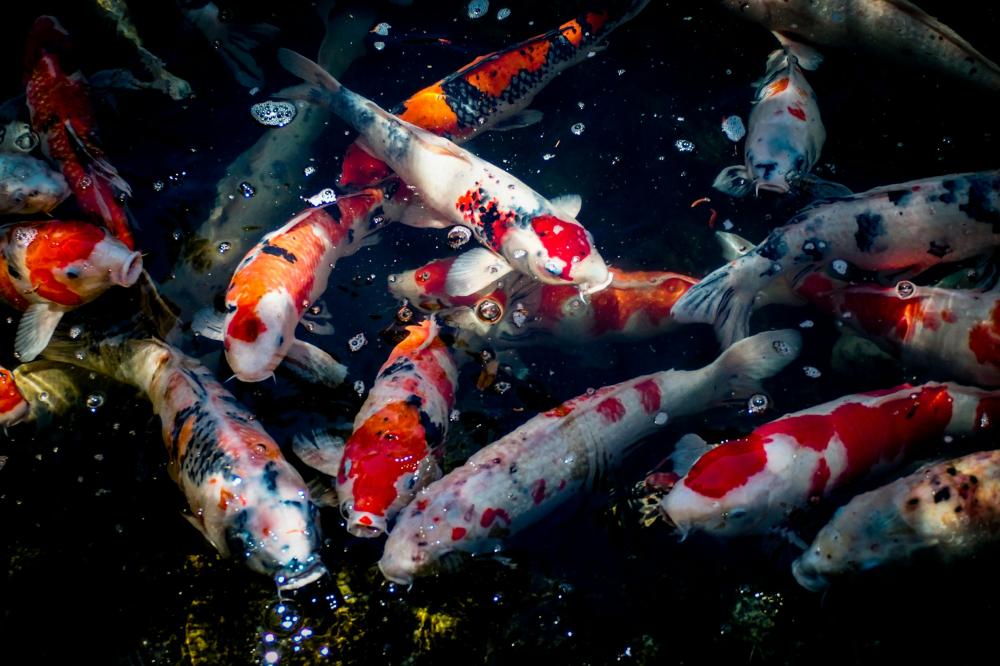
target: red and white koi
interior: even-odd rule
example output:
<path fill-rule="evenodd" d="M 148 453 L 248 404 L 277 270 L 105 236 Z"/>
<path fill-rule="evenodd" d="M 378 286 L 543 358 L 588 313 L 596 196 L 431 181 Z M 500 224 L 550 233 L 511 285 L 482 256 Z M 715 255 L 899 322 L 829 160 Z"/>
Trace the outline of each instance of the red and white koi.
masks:
<path fill-rule="evenodd" d="M 377 375 L 375 382 L 355 420 L 353 433 L 344 446 L 337 482 L 337 490 L 348 531 L 356 536 L 375 537 L 386 531 L 387 525 L 420 489 L 441 476 L 441 452 L 455 398 L 458 365 L 438 334 L 438 326 L 431 320 L 426 320 L 419 325 L 407 327 L 408 335 L 392 351 Z"/>
<path fill-rule="evenodd" d="M 798 294 L 809 296 L 812 302 L 876 342 L 899 355 L 904 365 L 915 366 L 957 381 L 992 387 L 1000 386 L 1000 293 L 918 286 L 908 281 L 901 281 L 895 287 L 855 286 L 838 289 L 823 275 L 814 275 L 803 282 Z"/>
<path fill-rule="evenodd" d="M 49 221 L 16 223 L 0 227 L 0 300 L 23 312 L 15 340 L 15 353 L 21 361 L 30 361 L 44 348 L 64 313 L 95 299 L 113 285 L 132 286 L 143 272 L 141 254 L 132 251 L 102 228 L 87 222 L 51 220 Z"/>
<path fill-rule="evenodd" d="M 794 292 L 809 275 L 829 269 L 836 275 L 845 276 L 850 266 L 900 277 L 915 275 L 940 263 L 958 261 L 985 253 L 1000 243 L 1000 172 L 994 171 L 943 176 L 878 188 L 848 197 L 818 203 L 797 214 L 786 225 L 772 231 L 764 241 L 744 255 L 709 274 L 682 296 L 674 307 L 673 315 L 679 323 L 712 323 L 724 346 L 748 335 L 751 313 L 761 305 L 760 295 L 773 298 L 776 291 Z"/>
<path fill-rule="evenodd" d="M 661 509 L 683 535 L 697 529 L 721 536 L 761 534 L 782 525 L 789 515 L 876 471 L 892 468 L 948 438 L 970 434 L 991 427 L 1000 416 L 1000 394 L 948 383 L 932 383 L 916 386 L 904 385 L 891 389 L 851 395 L 782 417 L 755 429 L 746 437 L 722 443 L 700 456 L 685 476 L 661 502 Z"/>
<path fill-rule="evenodd" d="M 127 213 L 119 197 L 132 194 L 130 188 L 106 158 L 97 139 L 97 127 L 87 93 L 88 83 L 80 71 L 66 72 L 63 57 L 69 50 L 69 35 L 56 19 L 50 16 L 42 16 L 36 20 L 28 37 L 25 60 L 26 72 L 26 96 L 33 127 L 41 134 L 43 151 L 49 159 L 58 163 L 81 209 L 88 215 L 99 221 L 130 249 L 135 249 Z"/>
<path fill-rule="evenodd" d="M 44 357 L 100 372 L 138 388 L 150 398 L 154 412 L 160 417 L 171 477 L 178 483 L 188 502 L 191 522 L 223 556 L 232 555 L 257 572 L 272 576 L 280 589 L 297 589 L 315 580 L 327 572 L 318 553 L 321 544 L 318 516 L 303 478 L 284 458 L 279 448 L 254 415 L 247 410 L 200 363 L 156 339 L 132 339 L 122 336 L 95 341 L 84 334 L 76 340 L 58 339 L 46 349 Z"/>
<path fill-rule="evenodd" d="M 809 590 L 818 591 L 828 587 L 832 579 L 906 561 L 919 554 L 930 554 L 944 561 L 971 556 L 983 547 L 1000 541 L 1000 449 L 978 453 L 926 466 L 914 473 L 875 490 L 857 496 L 840 509 L 816 537 L 812 544 L 791 566 L 797 582 Z"/>
<path fill-rule="evenodd" d="M 317 64 L 293 52 L 282 49 L 278 58 L 289 71 L 309 82 L 284 94 L 327 105 L 360 133 L 373 154 L 385 161 L 407 185 L 419 192 L 421 206 L 411 204 L 409 214 L 429 216 L 445 223 L 467 226 L 484 246 L 503 257 L 504 271 L 516 270 L 532 275 L 546 283 L 579 285 L 584 292 L 598 291 L 609 284 L 611 276 L 590 235 L 575 218 L 578 206 L 556 205 L 507 172 L 479 158 L 450 141 L 406 122 L 345 88 Z M 484 272 L 491 280 L 498 257 L 492 254 L 455 272 L 454 293 L 469 294 L 481 288 Z"/>
<path fill-rule="evenodd" d="M 5 427 L 17 424 L 26 418 L 30 410 L 30 405 L 19 388 L 13 374 L 5 368 L 0 367 L 0 427 Z"/>
<path fill-rule="evenodd" d="M 221 328 L 227 361 L 240 381 L 255 382 L 269 378 L 289 353 L 294 361 L 315 353 L 315 348 L 295 338 L 295 329 L 308 309 L 324 292 L 335 263 L 373 241 L 372 235 L 380 229 L 385 219 L 384 206 L 388 206 L 395 190 L 395 182 L 385 187 L 371 188 L 339 199 L 331 205 L 303 210 L 282 227 L 266 235 L 250 250 L 237 267 L 226 292 L 225 301 L 226 313 Z M 347 372 L 330 357 L 331 371 L 340 378 L 327 383 L 339 383 Z"/>
<path fill-rule="evenodd" d="M 558 507 L 587 491 L 645 438 L 673 418 L 696 413 L 718 403 L 746 397 L 759 390 L 759 381 L 777 373 L 798 355 L 801 337 L 793 330 L 762 333 L 731 347 L 710 365 L 695 371 L 666 371 L 647 375 L 584 394 L 534 418 L 471 457 L 465 464 L 423 489 L 400 515 L 387 540 L 379 566 L 386 579 L 409 585 L 414 577 L 429 574 L 446 555 L 456 551 L 471 553 L 495 552 L 508 537 L 544 519 Z"/>

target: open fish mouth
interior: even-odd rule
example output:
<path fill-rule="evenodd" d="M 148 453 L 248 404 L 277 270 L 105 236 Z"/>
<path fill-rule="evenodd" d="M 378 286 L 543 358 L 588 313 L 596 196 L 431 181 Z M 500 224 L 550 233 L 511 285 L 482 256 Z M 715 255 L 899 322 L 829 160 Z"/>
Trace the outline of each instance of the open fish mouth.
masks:
<path fill-rule="evenodd" d="M 581 283 L 579 286 L 579 291 L 582 296 L 590 295 L 601 291 L 609 287 L 612 283 L 614 279 L 614 275 L 609 271 L 606 278 L 602 282 L 593 285 L 586 283 Z"/>
<path fill-rule="evenodd" d="M 318 560 L 303 570 L 293 575 L 288 576 L 279 574 L 275 577 L 280 590 L 293 590 L 301 588 L 317 580 L 328 573 L 327 568 Z"/>
<path fill-rule="evenodd" d="M 761 191 L 770 192 L 778 194 L 785 194 L 790 190 L 787 184 L 783 184 L 767 182 L 761 182 L 759 181 L 755 183 L 755 191 L 758 196 Z"/>

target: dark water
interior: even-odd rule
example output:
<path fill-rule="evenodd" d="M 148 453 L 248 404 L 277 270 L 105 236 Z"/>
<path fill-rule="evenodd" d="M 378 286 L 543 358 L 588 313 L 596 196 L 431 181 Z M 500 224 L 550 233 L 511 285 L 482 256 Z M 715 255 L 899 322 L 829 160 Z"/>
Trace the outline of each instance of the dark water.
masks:
<path fill-rule="evenodd" d="M 486 559 L 404 590 L 384 583 L 375 566 L 382 543 L 348 538 L 335 511 L 324 512 L 325 558 L 333 579 L 293 596 L 301 620 L 283 629 L 270 581 L 218 556 L 180 516 L 185 502 L 166 474 L 158 420 L 134 391 L 82 376 L 81 397 L 100 391 L 105 403 L 92 411 L 82 403 L 48 427 L 18 426 L 0 441 L 0 484 L 2 647 L 30 664 L 89 659 L 128 664 L 258 663 L 273 649 L 284 663 L 702 663 L 720 658 L 740 663 L 876 662 L 895 657 L 959 656 L 988 639 L 998 609 L 995 551 L 953 566 L 926 563 L 867 576 L 818 596 L 799 589 L 788 569 L 798 550 L 781 539 L 680 543 L 661 525 L 643 529 L 629 497 L 632 485 L 687 430 L 729 436 L 751 423 L 720 411 L 663 433 L 589 501 L 512 544 L 506 564 Z M 703 275 L 721 262 L 703 207 L 689 208 L 702 195 L 743 235 L 756 240 L 795 211 L 793 202 L 730 200 L 709 188 L 720 167 L 741 161 L 717 127 L 724 114 L 748 115 L 752 87 L 773 44 L 766 32 L 706 2 L 653 2 L 639 18 L 611 35 L 608 50 L 559 76 L 533 104 L 546 115 L 538 127 L 484 135 L 468 146 L 549 195 L 578 191 L 585 201 L 581 218 L 613 265 Z M 151 91 L 102 95 L 98 109 L 108 154 L 135 190 L 131 204 L 149 272 L 188 311 L 210 304 L 224 272 L 195 281 L 182 271 L 206 246 L 204 227 L 229 164 L 268 130 L 253 122 L 246 108 L 288 82 L 265 47 L 258 53 L 269 80 L 263 92 L 251 98 L 170 2 L 132 2 L 129 10 L 147 47 L 196 88 L 197 98 L 180 104 Z M 923 72 L 835 50 L 810 80 L 817 93 L 829 136 L 817 173 L 859 190 L 918 177 L 996 167 L 996 99 Z M 365 37 L 342 81 L 387 106 L 483 54 L 548 29 L 575 15 L 585 2 L 492 2 L 486 18 L 467 19 L 464 1 L 418 1 L 410 8 L 381 3 L 339 3 L 333 18 Z M 504 395 L 476 390 L 471 372 L 463 374 L 458 403 L 463 418 L 449 439 L 450 466 L 542 409 L 590 388 L 666 367 L 699 368 L 717 353 L 708 328 L 693 327 L 637 344 L 597 344 L 581 352 L 524 349 L 520 358 L 531 374 Z M 304 336 L 348 362 L 352 379 L 371 380 L 391 346 L 380 338 L 398 308 L 383 288 L 387 275 L 449 252 L 440 234 L 400 227 L 337 266 L 326 301 L 337 331 L 330 337 Z M 759 314 L 758 325 L 794 324 L 812 318 L 802 358 L 768 385 L 778 413 L 915 377 L 902 367 L 831 365 L 835 325 L 815 312 L 774 308 Z M 55 13 L 72 34 L 83 72 L 135 64 L 133 52 L 93 0 L 25 3 L 6 9 L 0 73 L 0 98 L 19 94 L 23 37 L 37 14 Z M 282 185 L 257 184 L 256 206 L 236 222 L 241 242 L 250 243 L 303 206 L 296 198 L 332 185 L 348 135 L 335 118 L 317 145 L 267 169 Z M 350 390 L 323 392 L 282 380 L 232 388 L 282 443 L 309 426 L 349 423 L 362 400 Z M 277 43 L 313 55 L 326 28 L 310 2 L 228 3 L 235 20 L 270 22 L 282 29 Z M 997 13 L 969 3 L 921 3 L 996 60 Z M 136 306 L 126 295 L 110 293 L 79 316 L 111 323 Z M 367 29 L 383 20 L 393 26 L 380 52 Z M 188 348 L 215 368 L 219 350 L 202 341 Z M 833 509 L 831 504 L 799 527 L 807 539 Z M 351 355 L 346 340 L 363 331 L 370 344 Z M 6 324 L 1 349 L 11 350 L 14 325 Z M 993 448 L 994 442 L 964 442 L 966 449 Z M 694 152 L 678 152 L 677 140 L 693 141 Z M 807 364 L 822 371 L 818 380 L 803 376 Z M 494 17 L 502 6 L 513 10 L 503 22 Z"/>

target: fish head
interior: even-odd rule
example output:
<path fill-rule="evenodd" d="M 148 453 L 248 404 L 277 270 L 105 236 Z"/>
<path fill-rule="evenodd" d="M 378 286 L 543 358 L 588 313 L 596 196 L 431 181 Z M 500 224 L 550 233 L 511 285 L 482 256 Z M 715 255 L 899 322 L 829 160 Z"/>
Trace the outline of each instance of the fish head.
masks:
<path fill-rule="evenodd" d="M 0 179 L 0 211 L 13 214 L 49 213 L 70 195 L 70 191 L 64 176 L 53 171 L 42 161 L 26 155 L 0 155 L 0 172 L 4 173 L 4 178 Z"/>
<path fill-rule="evenodd" d="M 343 159 L 341 174 L 338 183 L 342 188 L 351 189 L 357 189 L 364 188 L 384 180 L 390 176 L 392 172 L 386 163 L 373 156 L 362 148 L 358 143 L 354 142 L 348 146 Z"/>
<path fill-rule="evenodd" d="M 378 537 L 386 531 L 387 521 L 392 519 L 400 509 L 408 504 L 416 492 L 440 476 L 440 471 L 430 447 L 441 440 L 441 430 L 420 412 L 421 399 L 412 394 L 408 399 L 389 403 L 369 417 L 357 428 L 346 443 L 340 472 L 337 479 L 342 501 L 341 510 L 347 521 L 347 530 L 356 537 Z M 396 369 L 405 373 L 407 364 L 413 365 L 406 356 L 401 356 L 380 373 L 380 379 Z M 405 389 L 406 379 L 400 384 Z"/>
<path fill-rule="evenodd" d="M 294 331 L 300 317 L 300 313 L 289 294 L 282 290 L 264 292 L 256 301 L 237 298 L 232 302 L 227 295 L 227 314 L 224 324 L 224 344 L 226 359 L 235 375 L 243 382 L 259 382 L 270 378 L 295 341 Z"/>
<path fill-rule="evenodd" d="M 411 585 L 417 577 L 429 575 L 439 568 L 439 560 L 454 550 L 450 543 L 450 538 L 445 532 L 449 531 L 446 521 L 441 521 L 439 530 L 430 521 L 424 520 L 427 503 L 419 492 L 408 507 L 401 513 L 386 542 L 378 566 L 384 577 L 391 582 L 403 585 Z"/>
<path fill-rule="evenodd" d="M 35 149 L 39 142 L 39 138 L 38 134 L 34 132 L 29 124 L 23 121 L 15 121 L 9 123 L 4 127 L 0 127 L 0 151 L 11 153 L 29 153 Z"/>
<path fill-rule="evenodd" d="M 554 215 L 542 214 L 531 219 L 530 226 L 536 241 L 532 249 L 519 251 L 515 248 L 510 252 L 505 252 L 505 256 L 514 266 L 518 266 L 525 272 L 548 284 L 576 284 L 587 294 L 609 286 L 612 276 L 605 262 L 594 245 L 592 236 L 584 227 L 574 220 L 567 220 Z"/>
<path fill-rule="evenodd" d="M 30 406 L 19 389 L 11 372 L 5 368 L 0 367 L 0 426 L 5 427 L 19 423 L 27 416 L 30 410 Z"/>
<path fill-rule="evenodd" d="M 130 249 L 104 229 L 90 223 L 73 221 L 53 221 L 39 224 L 28 224 L 14 231 L 15 243 L 25 243 L 25 263 L 30 273 L 29 278 L 37 296 L 57 304 L 71 306 L 91 301 L 113 285 L 129 287 L 135 284 L 143 270 L 141 254 Z"/>
<path fill-rule="evenodd" d="M 423 310 L 433 310 L 450 307 L 454 304 L 451 296 L 445 288 L 448 274 L 457 257 L 449 257 L 432 261 L 414 270 L 390 275 L 388 279 L 388 288 L 395 298 L 408 300 L 413 305 Z"/>
<path fill-rule="evenodd" d="M 38 63 L 49 54 L 53 54 L 57 56 L 70 54 L 71 50 L 71 40 L 68 32 L 54 16 L 39 16 L 33 24 L 26 41 L 25 56 L 25 71 L 29 72 L 33 71 Z"/>
<path fill-rule="evenodd" d="M 316 506 L 311 502 L 304 482 L 295 470 L 283 460 L 270 460 L 260 468 L 259 474 L 242 479 L 239 485 L 230 485 L 236 500 L 230 500 L 229 505 L 235 507 L 227 513 L 224 536 L 229 552 L 246 563 L 250 569 L 274 578 L 280 589 L 295 589 L 312 582 L 327 572 L 319 556 L 321 534 Z"/>
<path fill-rule="evenodd" d="M 748 195 L 753 189 L 753 179 L 749 171 L 745 165 L 735 165 L 724 168 L 715 179 L 713 183 L 713 188 L 734 197 L 742 198 Z"/>

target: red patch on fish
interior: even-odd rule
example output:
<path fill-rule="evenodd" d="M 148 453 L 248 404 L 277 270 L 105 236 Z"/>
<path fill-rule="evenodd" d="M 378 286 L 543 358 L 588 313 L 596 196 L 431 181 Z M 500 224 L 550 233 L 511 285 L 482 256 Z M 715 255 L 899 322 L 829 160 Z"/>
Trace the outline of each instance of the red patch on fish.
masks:
<path fill-rule="evenodd" d="M 661 401 L 661 395 L 660 390 L 655 381 L 651 379 L 646 379 L 633 387 L 640 395 L 643 408 L 647 413 L 653 413 L 659 409 Z"/>
<path fill-rule="evenodd" d="M 991 313 L 991 318 L 988 322 L 976 324 L 969 332 L 969 347 L 976 357 L 978 362 L 984 364 L 1000 365 L 1000 301 L 998 301 Z"/>
<path fill-rule="evenodd" d="M 549 256 L 560 260 L 565 263 L 559 276 L 567 280 L 571 280 L 571 272 L 574 264 L 586 258 L 591 252 L 590 242 L 583 227 L 577 223 L 566 221 L 550 215 L 542 215 L 532 219 L 531 225 Z"/>
<path fill-rule="evenodd" d="M 486 528 L 490 526 L 498 519 L 510 526 L 511 520 L 508 513 L 503 509 L 486 508 L 484 511 L 481 518 L 480 523 L 482 527 Z"/>
<path fill-rule="evenodd" d="M 721 498 L 731 491 L 744 485 L 755 475 L 765 468 L 767 458 L 763 441 L 757 438 L 747 438 L 726 443 L 711 449 L 698 459 L 682 482 L 696 493 L 711 498 Z"/>
<path fill-rule="evenodd" d="M 243 307 L 236 310 L 227 328 L 226 335 L 226 339 L 233 338 L 248 343 L 252 343 L 256 341 L 260 334 L 268 330 L 266 326 L 256 314 L 255 308 L 247 307 Z"/>
<path fill-rule="evenodd" d="M 390 175 L 391 171 L 387 164 L 370 154 L 355 143 L 351 143 L 348 147 L 343 158 L 341 174 L 338 185 L 345 188 L 354 189 L 365 187 L 377 183 Z"/>
<path fill-rule="evenodd" d="M 567 415 L 573 411 L 573 407 L 567 403 L 558 406 L 553 409 L 548 411 L 543 414 L 548 417 L 558 418 L 563 417 Z"/>
<path fill-rule="evenodd" d="M 452 529 L 451 536 L 452 541 L 457 541 L 465 537 L 467 533 L 467 529 L 460 527 L 456 527 Z"/>
<path fill-rule="evenodd" d="M 980 400 L 977 406 L 976 417 L 974 425 L 974 429 L 978 431 L 987 430 L 992 428 L 1000 416 L 1000 398 L 994 397 L 985 397 Z"/>
<path fill-rule="evenodd" d="M 943 321 L 947 323 L 953 323 L 957 322 L 957 318 L 953 311 L 949 310 L 942 310 L 940 314 Z"/>
<path fill-rule="evenodd" d="M 362 515 L 362 516 L 358 518 L 358 522 L 363 525 L 369 526 L 373 523 L 370 517 L 366 515 Z"/>
<path fill-rule="evenodd" d="M 805 121 L 806 117 L 805 113 L 802 109 L 798 107 L 788 106 L 787 109 L 788 113 L 801 121 Z"/>
<path fill-rule="evenodd" d="M 545 499 L 545 490 L 546 484 L 545 479 L 540 479 L 533 484 L 531 493 L 534 505 L 538 505 Z"/>
<path fill-rule="evenodd" d="M 625 414 L 625 407 L 617 398 L 608 398 L 600 403 L 597 407 L 597 411 L 607 422 L 612 423 L 618 422 Z"/>
<path fill-rule="evenodd" d="M 96 247 L 105 237 L 105 231 L 98 226 L 82 222 L 62 221 L 53 221 L 36 227 L 37 233 L 25 249 L 25 263 L 29 269 L 29 279 L 37 295 L 60 305 L 77 305 L 83 302 L 82 297 L 56 276 L 56 271 L 62 271 L 75 262 L 86 261 L 91 255 Z"/>
<path fill-rule="evenodd" d="M 826 485 L 830 478 L 831 473 L 828 464 L 824 458 L 820 458 L 816 469 L 813 475 L 809 493 L 810 497 L 821 497 L 824 493 Z"/>

